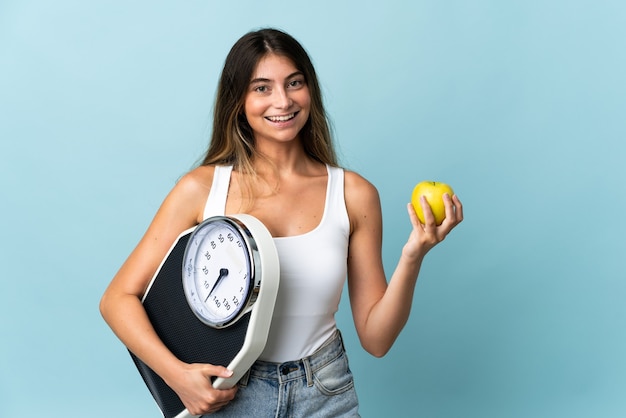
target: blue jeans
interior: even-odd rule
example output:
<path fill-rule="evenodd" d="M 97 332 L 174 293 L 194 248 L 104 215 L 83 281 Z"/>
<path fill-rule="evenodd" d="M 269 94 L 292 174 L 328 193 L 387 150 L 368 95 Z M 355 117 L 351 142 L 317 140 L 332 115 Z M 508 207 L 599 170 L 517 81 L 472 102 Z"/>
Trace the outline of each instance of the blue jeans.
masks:
<path fill-rule="evenodd" d="M 239 389 L 234 400 L 216 413 L 204 416 L 215 418 L 219 417 L 242 418 L 248 417 L 263 418 L 297 417 L 312 418 L 359 417 L 357 396 L 354 387 L 354 380 L 348 364 L 348 360 L 340 333 L 336 331 L 334 335 L 311 356 L 300 360 L 281 364 L 259 361 L 255 362 L 248 373 L 239 382 Z"/>

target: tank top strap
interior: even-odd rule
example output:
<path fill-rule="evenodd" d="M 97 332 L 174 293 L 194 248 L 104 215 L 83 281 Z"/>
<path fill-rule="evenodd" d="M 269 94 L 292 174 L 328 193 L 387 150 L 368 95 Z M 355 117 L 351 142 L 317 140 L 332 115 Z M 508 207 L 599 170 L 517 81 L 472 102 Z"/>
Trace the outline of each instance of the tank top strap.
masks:
<path fill-rule="evenodd" d="M 349 219 L 345 202 L 344 183 L 344 171 L 342 168 L 338 167 L 327 166 L 329 174 L 329 178 L 326 214 L 332 217 L 334 221 L 338 223 L 341 228 L 349 233 Z"/>
<path fill-rule="evenodd" d="M 224 215 L 225 213 L 226 203 L 230 181 L 230 178 L 233 167 L 231 166 L 215 166 L 212 185 L 204 208 L 203 219 L 206 219 L 212 216 Z"/>

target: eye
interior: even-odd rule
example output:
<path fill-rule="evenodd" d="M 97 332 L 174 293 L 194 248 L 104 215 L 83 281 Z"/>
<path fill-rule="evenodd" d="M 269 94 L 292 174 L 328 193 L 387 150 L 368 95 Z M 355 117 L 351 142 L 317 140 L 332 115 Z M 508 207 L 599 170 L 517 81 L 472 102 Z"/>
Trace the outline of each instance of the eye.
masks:
<path fill-rule="evenodd" d="M 297 89 L 301 87 L 305 84 L 303 79 L 297 78 L 299 79 L 294 79 L 288 82 L 288 87 L 293 89 Z"/>
<path fill-rule="evenodd" d="M 253 91 L 260 93 L 264 93 L 268 92 L 269 88 L 268 86 L 264 85 L 259 85 L 255 87 L 254 86 Z"/>

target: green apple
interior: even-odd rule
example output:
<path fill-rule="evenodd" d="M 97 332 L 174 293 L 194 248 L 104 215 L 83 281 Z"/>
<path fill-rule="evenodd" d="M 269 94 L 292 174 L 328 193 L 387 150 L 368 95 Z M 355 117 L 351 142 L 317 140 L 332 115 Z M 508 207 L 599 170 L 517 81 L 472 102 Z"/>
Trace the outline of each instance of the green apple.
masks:
<path fill-rule="evenodd" d="M 420 196 L 424 195 L 433 213 L 437 225 L 441 225 L 446 216 L 443 196 L 446 192 L 451 198 L 454 193 L 451 187 L 445 183 L 433 181 L 422 181 L 415 186 L 412 195 L 411 202 L 421 223 L 425 224 L 424 214 L 420 202 Z"/>

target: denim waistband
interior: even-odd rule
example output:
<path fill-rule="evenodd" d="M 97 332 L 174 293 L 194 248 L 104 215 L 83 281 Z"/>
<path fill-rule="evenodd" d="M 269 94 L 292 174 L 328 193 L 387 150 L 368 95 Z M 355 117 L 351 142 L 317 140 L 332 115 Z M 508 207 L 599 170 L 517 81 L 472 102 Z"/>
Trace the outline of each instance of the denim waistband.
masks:
<path fill-rule="evenodd" d="M 312 374 L 334 360 L 345 352 L 343 341 L 340 331 L 336 330 L 332 336 L 318 349 L 311 355 L 302 359 L 283 363 L 276 363 L 257 360 L 239 382 L 240 386 L 246 386 L 250 377 L 273 380 L 277 380 L 280 384 L 293 380 L 306 378 L 307 386 L 313 386 L 313 380 Z"/>

